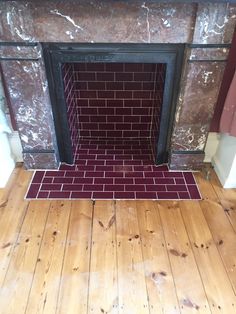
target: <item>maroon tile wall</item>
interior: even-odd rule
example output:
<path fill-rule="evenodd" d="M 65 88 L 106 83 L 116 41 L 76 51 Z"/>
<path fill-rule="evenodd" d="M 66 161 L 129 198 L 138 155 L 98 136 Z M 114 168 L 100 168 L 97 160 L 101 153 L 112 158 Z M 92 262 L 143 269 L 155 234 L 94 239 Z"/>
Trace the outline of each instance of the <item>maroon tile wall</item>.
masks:
<path fill-rule="evenodd" d="M 151 146 L 153 150 L 153 155 L 156 156 L 157 152 L 157 137 L 159 133 L 161 115 L 161 111 L 163 99 L 164 85 L 165 81 L 166 65 L 164 64 L 156 64 L 155 67 L 156 67 L 155 72 L 155 80 L 154 89 L 153 106 L 151 130 Z"/>
<path fill-rule="evenodd" d="M 64 91 L 65 99 L 67 107 L 67 115 L 71 138 L 73 153 L 75 154 L 79 139 L 79 130 L 78 115 L 75 96 L 74 85 L 73 69 L 73 65 L 68 63 L 69 64 L 63 64 L 62 67 L 62 73 L 64 85 Z"/>
<path fill-rule="evenodd" d="M 165 68 L 165 64 L 135 63 L 75 63 L 64 65 L 64 80 L 66 99 L 68 110 L 68 117 L 72 139 L 74 146 L 78 143 L 78 133 L 81 140 L 82 139 L 147 139 L 152 142 L 153 148 L 152 150 L 154 155 L 159 127 L 164 82 Z"/>

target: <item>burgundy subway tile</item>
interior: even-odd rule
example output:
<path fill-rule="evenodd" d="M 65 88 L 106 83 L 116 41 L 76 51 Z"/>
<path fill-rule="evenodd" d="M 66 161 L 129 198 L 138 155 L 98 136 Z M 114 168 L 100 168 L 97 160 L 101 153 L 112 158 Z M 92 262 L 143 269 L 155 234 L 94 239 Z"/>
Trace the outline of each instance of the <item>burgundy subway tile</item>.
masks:
<path fill-rule="evenodd" d="M 140 123 L 140 116 L 124 116 L 124 118 L 122 117 L 125 123 Z M 117 121 L 120 122 L 122 121 Z"/>
<path fill-rule="evenodd" d="M 114 160 L 107 160 L 106 163 L 106 165 L 123 165 L 123 161 L 121 160 L 116 161 Z"/>
<path fill-rule="evenodd" d="M 71 195 L 71 199 L 92 199 L 92 192 L 84 192 L 78 191 L 80 192 L 72 192 Z"/>
<path fill-rule="evenodd" d="M 80 90 L 80 98 L 96 98 L 97 96 L 97 92 L 93 90 L 94 91 L 90 90 L 86 91 L 88 90 Z"/>
<path fill-rule="evenodd" d="M 107 123 L 112 123 L 117 122 L 121 123 L 123 122 L 125 117 L 123 116 L 113 115 L 115 116 L 107 116 L 106 120 L 107 118 Z"/>
<path fill-rule="evenodd" d="M 97 115 L 95 116 L 90 116 L 90 122 L 96 122 L 94 123 L 103 122 L 105 123 L 107 119 L 107 116 L 105 115 Z"/>
<path fill-rule="evenodd" d="M 124 85 L 124 90 L 140 90 L 138 91 L 142 90 L 142 83 L 140 82 L 125 82 Z"/>
<path fill-rule="evenodd" d="M 152 108 L 153 106 L 153 100 L 151 99 L 142 99 L 141 102 L 141 107 L 146 108 Z M 150 119 L 152 117 L 149 116 L 148 118 Z"/>
<path fill-rule="evenodd" d="M 123 82 L 106 82 L 106 89 L 109 90 L 115 90 L 113 91 L 123 90 L 123 84 L 124 86 Z"/>
<path fill-rule="evenodd" d="M 133 114 L 134 115 L 139 115 L 143 116 L 141 115 L 149 116 L 149 114 L 150 108 L 132 108 Z"/>
<path fill-rule="evenodd" d="M 96 166 L 96 171 L 113 171 L 113 166 Z"/>
<path fill-rule="evenodd" d="M 118 191 L 124 191 L 124 185 L 112 184 L 113 185 L 108 184 L 110 185 L 105 185 L 104 190 L 105 191 L 115 191 L 113 192 Z"/>
<path fill-rule="evenodd" d="M 104 99 L 89 99 L 89 105 L 92 107 L 105 107 L 106 103 Z"/>
<path fill-rule="evenodd" d="M 106 63 L 105 66 L 105 70 L 109 72 L 123 72 L 124 70 L 124 63 Z"/>
<path fill-rule="evenodd" d="M 91 90 L 105 90 L 106 88 L 105 82 L 98 82 L 94 81 L 96 82 L 88 82 L 88 89 Z"/>
<path fill-rule="evenodd" d="M 119 98 L 125 99 L 134 97 L 133 96 L 132 91 L 116 91 L 116 98 L 120 99 Z"/>
<path fill-rule="evenodd" d="M 73 63 L 73 70 L 74 72 L 79 71 L 86 71 L 87 69 L 87 63 Z M 64 64 L 67 65 L 69 64 Z"/>
<path fill-rule="evenodd" d="M 122 123 L 124 124 L 117 123 L 116 125 L 116 129 L 119 130 L 131 130 L 131 124 L 129 123 Z"/>
<path fill-rule="evenodd" d="M 187 184 L 195 184 L 195 181 L 192 173 L 188 172 L 184 172 L 183 175 Z"/>
<path fill-rule="evenodd" d="M 77 177 L 75 178 L 74 179 L 73 184 L 92 184 L 93 182 L 93 178 L 83 178 Z"/>
<path fill-rule="evenodd" d="M 123 100 L 121 99 L 107 99 L 106 101 L 107 107 L 116 107 L 114 108 L 119 107 L 123 107 Z"/>
<path fill-rule="evenodd" d="M 151 172 L 144 172 L 144 176 L 147 178 L 151 178 L 149 177 L 154 178 L 163 178 L 163 172 L 162 171 L 158 172 L 153 172 L 149 171 Z"/>
<path fill-rule="evenodd" d="M 165 177 L 175 177 L 182 178 L 183 177 L 183 173 L 181 172 L 176 172 L 173 171 L 169 172 L 163 172 L 164 176 Z"/>
<path fill-rule="evenodd" d="M 124 130 L 123 133 L 123 137 L 128 137 L 133 138 L 137 137 L 135 138 L 139 137 L 139 131 L 129 130 Z"/>
<path fill-rule="evenodd" d="M 98 114 L 101 115 L 99 114 L 104 115 L 114 115 L 115 111 L 114 108 L 110 107 L 108 108 L 98 108 Z"/>
<path fill-rule="evenodd" d="M 55 177 L 53 180 L 54 185 L 56 183 L 60 183 L 62 184 L 67 183 L 71 183 L 73 182 L 73 178 L 65 177 Z"/>
<path fill-rule="evenodd" d="M 57 184 L 51 183 L 53 184 L 42 184 L 40 190 L 44 191 L 43 190 L 49 191 L 54 190 L 61 190 L 62 184 Z"/>
<path fill-rule="evenodd" d="M 154 179 L 152 178 L 135 178 L 135 182 L 136 186 L 138 184 L 144 184 L 142 185 L 150 184 L 154 184 Z"/>
<path fill-rule="evenodd" d="M 45 177 L 42 182 L 43 183 L 52 183 L 54 179 L 53 177 Z"/>
<path fill-rule="evenodd" d="M 37 198 L 39 199 L 43 199 L 41 198 L 46 199 L 47 199 L 49 195 L 49 192 L 47 191 L 48 192 L 44 191 L 43 192 L 39 192 Z"/>
<path fill-rule="evenodd" d="M 100 81 L 114 81 L 115 74 L 113 73 L 109 73 L 111 72 L 107 73 L 108 72 L 100 73 L 98 71 L 97 76 L 97 80 Z"/>
<path fill-rule="evenodd" d="M 74 88 L 76 90 L 87 90 L 88 88 L 88 83 L 84 81 L 79 81 L 81 82 L 76 82 Z"/>
<path fill-rule="evenodd" d="M 103 191 L 103 185 L 93 184 L 90 185 L 86 184 L 85 186 L 84 184 L 83 191 Z"/>
<path fill-rule="evenodd" d="M 179 198 L 180 199 L 190 199 L 189 193 L 187 192 L 178 192 Z"/>
<path fill-rule="evenodd" d="M 156 199 L 157 197 L 156 193 L 154 192 L 139 192 L 135 193 L 136 195 L 136 199 Z"/>
<path fill-rule="evenodd" d="M 66 171 L 65 177 L 84 177 L 85 172 L 83 171 Z"/>
<path fill-rule="evenodd" d="M 94 184 L 113 184 L 113 178 L 95 178 L 94 180 Z"/>
<path fill-rule="evenodd" d="M 110 123 L 102 123 L 100 124 L 99 125 L 99 129 L 102 130 L 114 130 L 114 124 Z"/>
<path fill-rule="evenodd" d="M 91 165 L 80 165 L 78 168 L 79 171 L 94 171 L 95 170 L 95 166 Z"/>
<path fill-rule="evenodd" d="M 125 175 L 125 177 L 132 177 L 137 178 L 137 177 L 141 178 L 142 177 L 143 179 L 143 172 L 126 172 Z"/>
<path fill-rule="evenodd" d="M 79 72 L 79 81 L 94 81 L 95 79 L 95 73 L 91 72 L 92 73 L 86 72 Z"/>
<path fill-rule="evenodd" d="M 94 123 L 83 123 L 82 126 L 83 124 L 83 129 L 86 130 L 98 130 L 98 124 Z"/>
<path fill-rule="evenodd" d="M 98 130 L 100 131 L 96 130 L 91 130 L 90 133 L 91 133 L 91 137 L 96 137 L 94 136 L 101 137 L 106 137 L 106 130 Z"/>
<path fill-rule="evenodd" d="M 98 98 L 114 98 L 114 91 L 107 91 L 103 90 L 105 91 L 98 91 Z"/>
<path fill-rule="evenodd" d="M 155 184 L 175 184 L 174 179 L 172 178 L 155 178 L 154 181 L 155 179 Z"/>
<path fill-rule="evenodd" d="M 60 171 L 56 170 L 54 171 L 46 171 L 45 173 L 45 177 L 57 177 L 55 176 L 63 177 L 65 175 L 65 171 L 58 170 Z"/>
<path fill-rule="evenodd" d="M 93 192 L 92 198 L 95 199 L 112 199 L 114 198 L 113 193 L 114 192 Z"/>
<path fill-rule="evenodd" d="M 143 99 L 144 98 L 149 99 L 151 98 L 151 94 L 150 91 L 134 91 L 133 94 L 133 98 L 137 98 L 141 99 L 139 98 Z"/>
<path fill-rule="evenodd" d="M 177 185 L 181 184 L 185 184 L 185 180 L 182 178 L 174 178 L 175 184 L 179 184 Z"/>
<path fill-rule="evenodd" d="M 64 184 L 62 190 L 65 191 L 82 191 L 83 185 L 81 184 Z"/>
<path fill-rule="evenodd" d="M 191 199 L 201 199 L 201 197 L 199 193 L 198 189 L 196 185 L 187 185 L 188 189 Z"/>
<path fill-rule="evenodd" d="M 36 171 L 33 178 L 32 183 L 41 183 L 45 173 L 45 171 Z"/>
<path fill-rule="evenodd" d="M 141 105 L 141 100 L 139 99 L 124 99 L 124 107 L 132 107 L 130 108 L 135 107 L 140 107 Z"/>
<path fill-rule="evenodd" d="M 128 184 L 132 184 L 134 183 L 134 179 L 132 178 L 115 178 L 114 180 L 115 182 L 113 183 L 118 184 L 123 184 L 121 185 Z"/>
<path fill-rule="evenodd" d="M 173 192 L 185 191 L 183 192 L 187 191 L 186 185 L 168 185 L 166 187 L 168 192 L 169 191 L 175 191 Z"/>
<path fill-rule="evenodd" d="M 97 112 L 97 108 L 81 108 L 81 114 L 84 115 L 97 115 L 98 111 Z"/>
<path fill-rule="evenodd" d="M 80 165 L 85 165 L 87 162 L 87 160 L 81 160 L 77 159 L 76 158 L 75 163 L 77 166 L 78 167 Z"/>
<path fill-rule="evenodd" d="M 133 171 L 133 166 L 127 165 L 115 165 L 113 170 L 115 171 L 122 172 L 129 172 Z"/>
<path fill-rule="evenodd" d="M 123 173 L 121 172 L 111 172 L 107 171 L 109 172 L 105 172 L 105 177 L 114 177 L 112 178 L 119 177 L 123 177 Z"/>
<path fill-rule="evenodd" d="M 155 192 L 160 191 L 166 191 L 166 186 L 164 185 L 146 185 L 146 190 L 149 191 L 157 191 Z"/>
<path fill-rule="evenodd" d="M 104 71 L 105 69 L 105 63 L 88 63 L 86 64 L 87 70 L 88 71 L 96 72 L 100 71 Z"/>
<path fill-rule="evenodd" d="M 95 160 L 96 159 L 96 155 L 90 155 L 78 154 L 77 158 L 82 159 L 91 160 Z"/>
<path fill-rule="evenodd" d="M 114 155 L 98 155 L 97 158 L 97 160 L 114 160 Z"/>
<path fill-rule="evenodd" d="M 114 198 L 117 199 L 135 199 L 135 193 L 133 192 L 114 192 Z"/>
<path fill-rule="evenodd" d="M 117 115 L 131 116 L 131 108 L 116 108 L 115 113 Z"/>
<path fill-rule="evenodd" d="M 153 77 L 153 74 L 148 72 L 136 72 L 138 73 L 134 73 L 134 81 L 142 81 L 140 82 L 147 81 L 152 81 Z"/>
<path fill-rule="evenodd" d="M 88 160 L 87 163 L 87 165 L 92 165 L 97 166 L 101 165 L 99 166 L 105 165 L 105 161 L 103 160 L 93 160 L 95 161 L 91 160 Z"/>
<path fill-rule="evenodd" d="M 173 199 L 178 199 L 178 193 L 176 192 L 157 192 L 157 199 L 164 199 L 168 200 Z"/>
<path fill-rule="evenodd" d="M 125 185 L 125 191 L 135 191 L 133 192 L 140 191 L 145 191 L 145 185 Z"/>
<path fill-rule="evenodd" d="M 49 195 L 49 198 L 53 198 L 58 199 L 58 198 L 65 199 L 69 199 L 70 197 L 70 193 L 72 192 L 66 191 L 51 191 Z"/>
<path fill-rule="evenodd" d="M 104 177 L 104 172 L 102 171 L 93 171 L 95 172 L 91 171 L 86 171 L 85 173 L 85 177 L 95 177 L 93 178 L 98 177 Z"/>
<path fill-rule="evenodd" d="M 125 72 L 142 72 L 143 70 L 143 63 L 126 63 L 124 64 L 125 68 Z"/>
<path fill-rule="evenodd" d="M 148 165 L 146 166 L 134 166 L 134 171 L 152 171 L 152 166 Z"/>
<path fill-rule="evenodd" d="M 142 163 L 138 160 L 125 160 L 123 161 L 124 165 L 131 165 L 129 166 L 134 165 L 132 166 L 136 165 L 140 165 Z"/>
<path fill-rule="evenodd" d="M 146 91 L 151 91 L 152 90 L 153 92 L 154 88 L 154 85 L 155 87 L 154 82 L 143 82 L 143 90 Z"/>
<path fill-rule="evenodd" d="M 133 73 L 131 72 L 132 73 L 124 72 L 123 73 L 121 72 L 122 73 L 117 72 L 116 74 L 115 72 L 115 77 L 116 81 L 132 81 L 133 79 Z"/>
<path fill-rule="evenodd" d="M 40 187 L 40 184 L 36 184 L 32 183 L 30 186 L 29 190 L 28 190 L 26 198 L 36 198 Z"/>
<path fill-rule="evenodd" d="M 106 131 L 109 132 L 109 136 L 112 137 L 118 137 L 116 138 L 122 137 L 122 131 L 120 130 L 114 130 L 110 131 Z"/>

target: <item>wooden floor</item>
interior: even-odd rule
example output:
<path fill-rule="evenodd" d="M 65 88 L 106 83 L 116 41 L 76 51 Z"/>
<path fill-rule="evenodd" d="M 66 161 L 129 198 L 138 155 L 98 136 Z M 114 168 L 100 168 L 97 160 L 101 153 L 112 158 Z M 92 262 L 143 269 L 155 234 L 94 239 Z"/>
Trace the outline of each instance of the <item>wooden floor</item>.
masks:
<path fill-rule="evenodd" d="M 152 313 L 236 313 L 236 190 L 226 190 L 222 189 L 213 171 L 209 182 L 199 173 L 196 177 L 203 197 L 202 201 L 32 201 L 23 200 L 32 173 L 18 167 L 14 172 L 6 189 L 0 191 L 0 313 L 30 313 L 80 313 L 123 313 L 127 314 Z"/>

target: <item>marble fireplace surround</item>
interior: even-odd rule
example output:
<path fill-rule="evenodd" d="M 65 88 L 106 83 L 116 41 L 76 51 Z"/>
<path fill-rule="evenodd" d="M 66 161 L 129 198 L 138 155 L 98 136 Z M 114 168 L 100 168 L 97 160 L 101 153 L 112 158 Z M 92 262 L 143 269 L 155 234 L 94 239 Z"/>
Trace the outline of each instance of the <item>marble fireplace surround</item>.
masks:
<path fill-rule="evenodd" d="M 168 1 L 164 3 L 160 1 L 74 1 L 41 1 L 0 1 L 0 57 L 2 74 L 6 92 L 22 143 L 24 162 L 26 169 L 57 168 L 59 164 L 59 157 L 54 123 L 44 60 L 42 50 L 42 43 L 141 43 L 179 43 L 186 44 L 179 91 L 178 96 L 169 157 L 169 164 L 171 169 L 198 169 L 202 164 L 204 157 L 204 149 L 219 90 L 236 21 L 236 4 L 223 2 L 219 3 L 205 3 L 189 1 L 182 2 L 174 1 Z"/>

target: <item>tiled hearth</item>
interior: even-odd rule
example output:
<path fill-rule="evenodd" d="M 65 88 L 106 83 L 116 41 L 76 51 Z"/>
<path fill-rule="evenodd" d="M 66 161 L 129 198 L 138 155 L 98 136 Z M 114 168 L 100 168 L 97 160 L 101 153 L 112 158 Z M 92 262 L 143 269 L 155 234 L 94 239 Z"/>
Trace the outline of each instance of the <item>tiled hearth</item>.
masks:
<path fill-rule="evenodd" d="M 192 172 L 169 172 L 167 165 L 157 166 L 153 166 L 153 160 L 151 146 L 147 141 L 135 141 L 109 140 L 105 141 L 99 140 L 81 140 L 76 153 L 75 163 L 73 166 L 62 164 L 58 171 L 36 171 L 26 197 L 30 199 L 56 199 L 54 198 L 73 199 L 81 198 L 90 199 L 195 199 L 200 199 L 200 195 L 193 176 Z"/>

